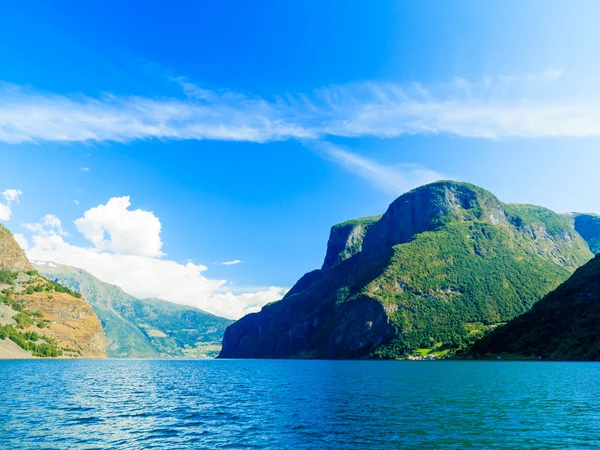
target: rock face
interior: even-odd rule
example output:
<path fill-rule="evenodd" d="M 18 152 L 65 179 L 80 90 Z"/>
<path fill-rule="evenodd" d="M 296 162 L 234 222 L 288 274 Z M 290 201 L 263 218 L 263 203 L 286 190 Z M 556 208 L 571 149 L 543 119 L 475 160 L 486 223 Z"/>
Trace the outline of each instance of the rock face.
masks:
<path fill-rule="evenodd" d="M 225 331 L 221 358 L 362 358 L 366 357 L 395 358 L 433 349 L 449 351 L 465 347 L 484 334 L 488 327 L 511 319 L 524 312 L 593 256 L 586 242 L 575 230 L 573 219 L 536 206 L 504 204 L 489 192 L 470 184 L 453 182 L 438 182 L 410 191 L 393 202 L 383 216 L 345 222 L 332 228 L 323 268 L 303 276 L 281 301 L 266 306 L 258 313 L 247 315 Z"/>
<path fill-rule="evenodd" d="M 22 302 L 25 312 L 40 313 L 44 320 L 50 321 L 43 330 L 34 325 L 24 330 L 29 331 L 34 331 L 41 335 L 49 337 L 57 342 L 59 348 L 63 350 L 64 356 L 74 356 L 86 358 L 106 358 L 106 341 L 101 324 L 96 314 L 86 301 L 67 293 L 48 292 L 44 291 L 30 294 L 23 292 L 15 296 L 16 302 Z M 73 349 L 77 352 L 65 352 L 65 349 Z M 36 284 L 45 284 L 44 281 L 36 281 Z"/>
<path fill-rule="evenodd" d="M 14 239 L 10 231 L 0 224 L 0 270 L 9 270 L 15 272 L 24 272 L 33 270 L 33 268 L 26 256 L 25 253 Z"/>
<path fill-rule="evenodd" d="M 234 321 L 210 314 L 194 307 L 175 304 L 161 299 L 138 299 L 126 293 L 119 287 L 101 281 L 84 270 L 50 262 L 34 262 L 35 268 L 45 276 L 81 294 L 100 318 L 106 336 L 108 357 L 146 358 L 169 357 L 215 357 L 220 350 L 224 330 Z"/>
<path fill-rule="evenodd" d="M 517 357 L 570 360 L 600 360 L 600 285 L 600 254 L 578 270 L 564 283 L 539 302 L 529 311 L 503 326 L 476 343 L 469 354 L 474 357 L 492 357 L 501 354 L 504 358 Z"/>
<path fill-rule="evenodd" d="M 40 357 L 58 356 L 67 357 L 102 358 L 106 357 L 106 342 L 100 321 L 94 311 L 82 298 L 71 291 L 39 275 L 34 269 L 9 231 L 0 226 L 0 291 L 0 304 L 2 311 L 0 322 L 0 359 L 6 358 L 35 356 Z M 15 346 L 21 349 L 15 352 Z"/>

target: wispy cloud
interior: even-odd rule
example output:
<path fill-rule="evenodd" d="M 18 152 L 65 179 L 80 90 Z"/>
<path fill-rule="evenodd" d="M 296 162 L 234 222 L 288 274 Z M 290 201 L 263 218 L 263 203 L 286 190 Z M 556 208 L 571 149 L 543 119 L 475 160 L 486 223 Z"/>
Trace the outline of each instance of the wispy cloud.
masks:
<path fill-rule="evenodd" d="M 447 178 L 449 178 L 435 171 L 428 169 L 416 164 L 396 164 L 392 166 L 387 166 L 362 156 L 350 152 L 338 146 L 328 143 L 321 143 L 318 147 L 324 155 L 348 170 L 365 179 L 387 193 L 398 195 L 421 185 Z"/>
<path fill-rule="evenodd" d="M 84 172 L 88 172 L 91 170 L 87 167 L 84 167 L 80 170 Z"/>
<path fill-rule="evenodd" d="M 407 134 L 442 134 L 491 139 L 511 137 L 531 138 L 557 136 L 600 136 L 600 97 L 563 97 L 556 95 L 562 75 L 561 71 L 551 70 L 537 75 L 486 77 L 473 81 L 458 78 L 431 87 L 418 84 L 401 85 L 394 83 L 368 82 L 326 87 L 310 93 L 287 93 L 270 99 L 228 91 L 207 90 L 181 79 L 175 79 L 182 89 L 181 97 L 155 98 L 106 94 L 97 98 L 50 94 L 11 84 L 0 84 L 0 141 L 11 143 L 47 141 L 115 141 L 124 142 L 140 139 L 206 139 L 263 142 L 291 139 L 308 140 L 325 139 L 329 136 L 392 138 Z"/>
<path fill-rule="evenodd" d="M 242 261 L 238 259 L 235 259 L 235 260 L 223 262 L 220 263 L 220 265 L 235 265 L 241 263 L 242 263 Z"/>

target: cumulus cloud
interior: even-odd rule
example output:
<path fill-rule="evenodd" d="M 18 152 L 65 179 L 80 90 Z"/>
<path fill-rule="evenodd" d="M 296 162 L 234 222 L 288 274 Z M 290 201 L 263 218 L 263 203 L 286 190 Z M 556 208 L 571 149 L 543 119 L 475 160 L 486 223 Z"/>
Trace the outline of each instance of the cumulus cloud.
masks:
<path fill-rule="evenodd" d="M 76 220 L 75 224 L 77 228 L 98 250 L 109 251 L 123 254 L 156 257 L 164 255 L 161 251 L 162 243 L 160 238 L 161 224 L 158 218 L 151 212 L 144 211 L 140 209 L 134 210 L 129 210 L 130 202 L 130 196 L 111 198 L 107 203 L 91 209 L 85 212 L 83 217 Z"/>
<path fill-rule="evenodd" d="M 222 262 L 219 264 L 224 265 L 233 265 L 241 263 L 242 261 L 238 259 L 234 259 L 236 260 Z"/>
<path fill-rule="evenodd" d="M 1 193 L 2 196 L 7 203 L 0 203 L 0 221 L 5 221 L 10 220 L 12 214 L 11 203 L 19 203 L 19 198 L 22 194 L 22 191 L 15 189 L 7 189 Z"/>
<path fill-rule="evenodd" d="M 208 278 L 204 274 L 208 267 L 190 262 L 184 264 L 161 258 L 160 221 L 154 214 L 142 210 L 129 211 L 130 197 L 111 198 L 106 204 L 87 210 L 83 217 L 75 221 L 77 228 L 93 246 L 89 247 L 76 246 L 67 242 L 58 230 L 62 229 L 60 220 L 47 220 L 48 215 L 38 224 L 26 227 L 34 232 L 29 246 L 23 237 L 28 256 L 31 260 L 50 261 L 82 268 L 102 280 L 119 286 L 129 293 L 140 298 L 161 298 L 177 303 L 191 305 L 220 316 L 236 319 L 248 313 L 257 311 L 266 304 L 281 298 L 288 289 L 274 286 L 254 292 L 234 294 L 232 285 L 226 280 Z M 143 230 L 132 245 L 125 242 L 136 225 Z M 122 226 L 115 225 L 120 221 L 127 222 Z M 104 234 L 109 234 L 110 238 L 106 239 Z"/>
<path fill-rule="evenodd" d="M 127 141 L 152 138 L 161 139 L 202 139 L 264 142 L 290 139 L 321 140 L 331 136 L 392 138 L 407 134 L 445 134 L 490 139 L 510 137 L 600 136 L 600 97 L 558 96 L 558 87 L 563 74 L 557 69 L 534 75 L 484 77 L 478 80 L 454 79 L 444 83 L 432 85 L 367 82 L 325 87 L 310 93 L 286 93 L 269 99 L 230 91 L 209 90 L 177 78 L 182 90 L 180 97 L 156 98 L 107 94 L 97 98 L 46 93 L 7 83 L 0 84 L 0 141 L 11 143 L 46 141 Z"/>

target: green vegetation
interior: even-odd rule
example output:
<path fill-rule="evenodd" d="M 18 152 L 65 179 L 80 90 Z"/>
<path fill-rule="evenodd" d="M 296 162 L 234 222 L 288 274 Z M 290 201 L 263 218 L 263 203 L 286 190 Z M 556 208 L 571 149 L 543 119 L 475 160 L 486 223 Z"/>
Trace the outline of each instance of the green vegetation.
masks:
<path fill-rule="evenodd" d="M 363 223 L 363 218 L 333 227 L 323 270 L 309 273 L 298 282 L 283 300 L 266 306 L 259 314 L 246 316 L 227 329 L 223 343 L 222 357 L 403 358 L 412 355 L 439 355 L 463 351 L 502 324 L 524 313 L 545 295 L 567 279 L 573 271 L 592 257 L 587 244 L 574 230 L 573 219 L 533 205 L 507 205 L 485 190 L 467 183 L 436 182 L 405 194 L 391 204 L 384 216 L 372 220 L 369 229 L 356 240 L 348 239 L 349 231 Z"/>
<path fill-rule="evenodd" d="M 412 241 L 395 247 L 393 255 L 384 272 L 366 287 L 365 292 L 376 298 L 383 304 L 395 310 L 390 317 L 394 324 L 398 338 L 378 349 L 374 356 L 388 357 L 401 357 L 427 345 L 432 339 L 458 349 L 464 349 L 473 343 L 483 333 L 475 333 L 465 324 L 476 322 L 491 325 L 511 319 L 526 311 L 546 293 L 553 289 L 571 274 L 567 269 L 542 258 L 528 251 L 526 245 L 519 245 L 520 236 L 511 236 L 509 231 L 482 221 L 453 222 L 434 232 L 426 232 L 419 235 Z"/>
<path fill-rule="evenodd" d="M 494 357 L 499 354 L 505 358 L 531 358 L 581 360 L 600 360 L 600 254 L 591 261 L 579 269 L 563 284 L 540 301 L 529 311 L 491 333 L 485 338 L 475 344 L 469 353 L 469 357 Z"/>
<path fill-rule="evenodd" d="M 18 275 L 18 273 L 10 271 L 11 270 L 0 270 L 0 284 L 8 284 L 13 285 Z"/>
<path fill-rule="evenodd" d="M 27 351 L 32 351 L 33 356 L 44 357 L 57 357 L 63 355 L 63 351 L 57 347 L 56 343 L 51 339 L 40 335 L 34 332 L 23 332 L 10 325 L 0 325 L 0 339 L 4 340 L 8 338 L 14 342 L 20 347 Z"/>
<path fill-rule="evenodd" d="M 221 350 L 221 342 L 198 342 L 195 347 L 186 346 L 186 347 L 183 351 L 184 355 L 189 358 L 216 358 L 219 354 Z"/>

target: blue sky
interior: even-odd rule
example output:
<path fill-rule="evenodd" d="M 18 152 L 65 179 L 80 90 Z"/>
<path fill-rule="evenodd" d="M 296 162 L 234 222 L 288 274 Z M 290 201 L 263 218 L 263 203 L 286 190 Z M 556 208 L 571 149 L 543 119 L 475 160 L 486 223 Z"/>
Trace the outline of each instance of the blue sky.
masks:
<path fill-rule="evenodd" d="M 3 223 L 26 240 L 29 256 L 77 264 L 139 296 L 158 296 L 202 307 L 233 318 L 275 298 L 304 273 L 321 265 L 330 225 L 349 218 L 382 213 L 393 198 L 416 185 L 443 177 L 473 182 L 491 190 L 504 201 L 535 203 L 560 211 L 600 211 L 597 145 L 600 128 L 599 74 L 600 32 L 595 22 L 600 8 L 596 2 L 413 2 L 235 2 L 35 2 L 19 1 L 0 5 L 0 40 L 11 43 L 0 47 L 0 152 L 3 161 L 1 190 L 20 190 L 19 200 L 4 201 L 12 215 Z M 114 201 L 109 208 L 93 209 L 128 195 L 130 206 Z M 148 277 L 122 275 L 154 270 Z M 128 238 L 139 246 L 122 246 Z M 182 276 L 181 289 L 171 287 Z"/>

